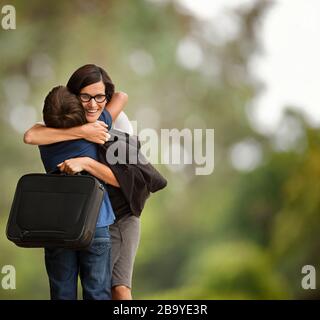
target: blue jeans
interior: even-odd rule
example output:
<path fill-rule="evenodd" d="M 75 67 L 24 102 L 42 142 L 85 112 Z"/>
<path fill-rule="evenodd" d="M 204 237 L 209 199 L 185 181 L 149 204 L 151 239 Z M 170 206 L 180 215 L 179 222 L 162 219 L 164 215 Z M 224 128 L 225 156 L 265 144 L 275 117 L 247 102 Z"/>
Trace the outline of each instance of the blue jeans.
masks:
<path fill-rule="evenodd" d="M 45 263 L 50 285 L 50 295 L 52 300 L 77 300 L 77 293 L 78 275 L 80 276 L 83 292 L 83 299 L 88 300 L 111 300 L 111 241 L 109 231 L 109 227 L 96 228 L 93 241 L 91 245 L 88 249 L 79 251 L 59 248 L 45 248 Z"/>

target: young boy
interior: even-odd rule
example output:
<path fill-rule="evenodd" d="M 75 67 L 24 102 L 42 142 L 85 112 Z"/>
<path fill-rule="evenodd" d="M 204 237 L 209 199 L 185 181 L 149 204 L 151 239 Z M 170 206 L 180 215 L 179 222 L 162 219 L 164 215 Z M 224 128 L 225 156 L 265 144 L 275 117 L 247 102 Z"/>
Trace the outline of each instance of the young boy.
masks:
<path fill-rule="evenodd" d="M 77 299 L 77 291 L 78 275 L 80 276 L 83 292 L 83 299 L 87 299 L 102 300 L 111 299 L 111 241 L 109 231 L 109 227 L 114 221 L 115 217 L 107 191 L 104 197 L 100 212 L 93 241 L 91 245 L 88 249 L 79 251 L 59 248 L 45 248 L 45 261 L 47 273 L 49 278 L 51 299 L 70 299 L 74 300 Z M 117 186 L 117 182 L 112 173 L 108 167 L 98 162 L 98 145 L 81 139 L 39 146 L 42 160 L 47 172 L 55 170 L 58 166 L 63 171 L 67 171 L 72 169 L 79 172 L 84 170 L 93 175 L 97 170 L 101 170 L 102 166 L 105 171 L 106 181 L 102 181 Z M 70 93 L 66 87 L 58 86 L 53 89 L 46 97 L 43 110 L 43 118 L 45 123 L 48 127 L 61 128 L 68 128 L 87 123 L 84 110 L 80 102 L 76 96 Z M 79 161 L 72 164 L 67 168 L 65 164 L 68 159 L 74 160 L 78 159 Z M 105 121 L 108 118 L 106 114 L 101 114 L 100 119 Z M 108 125 L 111 127 L 112 123 L 109 121 Z"/>

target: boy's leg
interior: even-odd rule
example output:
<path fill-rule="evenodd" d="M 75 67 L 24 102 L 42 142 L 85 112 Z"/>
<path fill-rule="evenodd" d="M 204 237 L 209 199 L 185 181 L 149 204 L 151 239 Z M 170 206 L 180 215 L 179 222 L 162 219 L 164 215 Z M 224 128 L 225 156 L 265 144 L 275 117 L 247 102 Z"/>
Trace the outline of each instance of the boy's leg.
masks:
<path fill-rule="evenodd" d="M 83 299 L 88 300 L 111 300 L 111 241 L 108 227 L 103 227 L 101 228 L 97 228 L 95 234 L 92 244 L 88 249 L 79 251 L 80 269 L 80 275 L 83 291 Z"/>
<path fill-rule="evenodd" d="M 77 290 L 78 268 L 78 262 L 77 255 L 76 251 L 64 249 L 54 248 L 45 248 L 45 262 L 47 273 L 49 278 L 50 290 L 50 295 L 52 300 L 77 300 Z"/>

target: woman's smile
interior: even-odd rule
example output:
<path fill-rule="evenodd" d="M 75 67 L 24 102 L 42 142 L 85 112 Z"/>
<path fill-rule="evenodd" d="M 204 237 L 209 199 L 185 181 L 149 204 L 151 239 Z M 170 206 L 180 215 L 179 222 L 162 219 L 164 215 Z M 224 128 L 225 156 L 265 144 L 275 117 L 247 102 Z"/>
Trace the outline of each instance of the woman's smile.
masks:
<path fill-rule="evenodd" d="M 85 110 L 86 114 L 87 114 L 91 116 L 96 115 L 100 110 L 101 112 L 101 108 L 85 108 Z"/>
<path fill-rule="evenodd" d="M 85 113 L 86 118 L 88 122 L 94 122 L 98 119 L 101 114 L 103 110 L 103 108 L 99 107 L 90 108 L 86 107 L 84 107 Z"/>

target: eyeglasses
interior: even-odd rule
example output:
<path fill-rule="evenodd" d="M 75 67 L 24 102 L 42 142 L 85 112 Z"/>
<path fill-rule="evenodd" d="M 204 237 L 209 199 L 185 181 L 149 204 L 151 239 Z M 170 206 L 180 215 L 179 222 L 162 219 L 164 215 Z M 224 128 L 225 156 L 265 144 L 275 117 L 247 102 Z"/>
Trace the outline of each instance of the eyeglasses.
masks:
<path fill-rule="evenodd" d="M 106 101 L 106 95 L 99 94 L 95 96 L 92 96 L 88 94 L 79 94 L 79 97 L 82 102 L 90 102 L 92 98 L 93 99 L 98 103 L 102 103 L 102 102 Z"/>

